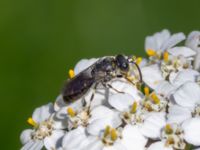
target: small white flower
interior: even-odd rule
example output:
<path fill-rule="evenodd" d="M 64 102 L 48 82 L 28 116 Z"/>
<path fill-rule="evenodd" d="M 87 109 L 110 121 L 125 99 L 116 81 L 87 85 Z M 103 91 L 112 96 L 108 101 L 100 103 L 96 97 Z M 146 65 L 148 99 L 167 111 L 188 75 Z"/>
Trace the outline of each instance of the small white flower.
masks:
<path fill-rule="evenodd" d="M 43 146 L 45 146 L 45 148 L 50 150 L 51 149 L 59 148 L 60 145 L 56 143 L 61 140 L 65 132 L 66 131 L 60 130 L 63 129 L 62 121 L 58 121 L 58 123 L 54 118 L 54 113 L 53 106 L 50 102 L 50 104 L 45 105 L 38 108 L 33 112 L 33 117 L 28 119 L 28 123 L 32 125 L 35 128 L 33 129 L 29 129 L 25 130 L 22 132 L 20 137 L 22 144 L 24 144 L 24 146 L 22 148 L 22 150 L 27 150 L 31 149 L 38 150 L 42 149 Z"/>
<path fill-rule="evenodd" d="M 145 40 L 145 49 L 147 53 L 150 57 L 149 58 L 150 62 L 152 62 L 154 63 L 159 61 L 162 57 L 163 52 L 173 47 L 185 39 L 185 35 L 182 33 L 177 33 L 172 35 L 171 36 L 169 31 L 165 29 L 160 32 L 156 33 L 152 36 L 147 36 Z"/>
<path fill-rule="evenodd" d="M 56 114 L 56 117 L 62 120 L 66 120 L 67 124 L 67 129 L 70 130 L 78 127 L 79 126 L 87 126 L 88 124 L 88 120 L 90 116 L 90 114 L 89 107 L 82 107 L 84 106 L 77 107 L 77 105 L 70 105 L 66 107 L 62 107 Z"/>
<path fill-rule="evenodd" d="M 165 142 L 165 145 L 169 147 L 169 146 L 174 148 L 177 149 L 181 149 L 181 150 L 185 149 L 186 145 L 185 141 L 184 140 L 184 132 L 180 125 L 176 124 L 166 124 L 166 125 L 163 129 L 162 133 L 161 134 L 161 140 Z"/>
<path fill-rule="evenodd" d="M 157 92 L 153 92 L 149 94 L 146 94 L 142 101 L 143 109 L 146 113 L 153 112 L 166 112 L 167 107 L 168 103 L 167 99 L 161 95 L 156 93 Z"/>
<path fill-rule="evenodd" d="M 165 29 L 160 32 L 155 33 L 153 36 L 147 36 L 145 40 L 145 47 L 146 51 L 148 49 L 152 49 L 156 51 L 158 50 L 162 50 L 163 51 L 173 47 L 173 46 L 177 45 L 177 44 L 185 39 L 185 35 L 182 33 L 178 33 L 171 35 L 169 31 Z"/>
<path fill-rule="evenodd" d="M 144 148 L 147 142 L 147 139 L 141 134 L 137 128 L 129 125 L 127 125 L 123 128 L 117 128 L 117 129 L 110 126 L 106 126 L 104 130 L 100 131 L 100 133 L 96 136 L 89 136 L 79 142 L 81 146 L 82 147 L 78 146 L 76 147 L 80 147 L 80 150 L 116 150 L 114 149 L 123 150 L 144 150 Z M 69 139 L 73 139 L 73 137 L 69 137 Z M 65 141 L 66 143 L 65 137 L 63 141 Z M 77 142 L 76 142 L 77 144 L 79 143 Z"/>
<path fill-rule="evenodd" d="M 180 71 L 185 70 L 191 68 L 192 68 L 191 63 L 191 61 L 182 56 L 172 56 L 166 61 L 162 61 L 161 63 L 161 67 L 162 75 L 166 80 L 170 80 L 172 78 L 171 75 L 171 74 L 176 73 Z M 174 78 L 174 75 L 173 76 Z"/>
<path fill-rule="evenodd" d="M 184 140 L 184 133 L 182 129 L 179 125 L 175 124 L 166 124 L 162 131 L 160 138 L 161 141 L 156 142 L 150 145 L 150 147 L 146 150 L 170 150 L 177 149 L 184 150 L 186 145 L 185 141 Z"/>
<path fill-rule="evenodd" d="M 99 132 L 104 129 L 107 125 L 111 126 L 115 128 L 119 127 L 122 123 L 121 118 L 120 120 L 119 114 L 118 112 L 112 109 L 110 109 L 104 106 L 100 106 L 93 109 L 90 114 L 91 117 L 89 119 L 89 124 L 87 128 L 88 133 L 90 133 L 92 135 L 98 135 Z"/>
<path fill-rule="evenodd" d="M 134 125 L 139 125 L 143 123 L 145 116 L 144 112 L 142 111 L 141 110 L 140 101 L 135 100 L 131 95 L 127 94 L 121 94 L 120 93 L 110 96 L 109 100 L 109 104 L 116 109 L 120 113 L 120 117 L 123 121 L 124 123 Z"/>

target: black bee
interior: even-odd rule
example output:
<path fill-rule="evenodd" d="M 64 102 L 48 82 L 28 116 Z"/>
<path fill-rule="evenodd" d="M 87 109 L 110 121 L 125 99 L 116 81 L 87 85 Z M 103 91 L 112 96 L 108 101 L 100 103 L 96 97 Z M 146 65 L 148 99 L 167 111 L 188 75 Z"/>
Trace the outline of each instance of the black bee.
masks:
<path fill-rule="evenodd" d="M 62 93 L 63 98 L 65 102 L 69 103 L 74 101 L 80 98 L 87 93 L 90 88 L 94 86 L 95 90 L 100 82 L 103 86 L 110 88 L 112 88 L 116 91 L 118 91 L 109 84 L 108 85 L 108 81 L 110 81 L 114 78 L 125 78 L 129 81 L 131 82 L 127 77 L 127 72 L 128 74 L 130 68 L 130 64 L 134 64 L 137 68 L 139 73 L 140 79 L 140 81 L 142 81 L 142 77 L 141 72 L 138 66 L 133 60 L 128 58 L 128 57 L 121 55 L 116 55 L 118 56 L 113 56 L 103 57 L 101 58 L 96 62 L 81 72 L 73 78 L 67 81 L 63 88 Z M 92 95 L 91 100 L 93 99 L 94 95 Z"/>

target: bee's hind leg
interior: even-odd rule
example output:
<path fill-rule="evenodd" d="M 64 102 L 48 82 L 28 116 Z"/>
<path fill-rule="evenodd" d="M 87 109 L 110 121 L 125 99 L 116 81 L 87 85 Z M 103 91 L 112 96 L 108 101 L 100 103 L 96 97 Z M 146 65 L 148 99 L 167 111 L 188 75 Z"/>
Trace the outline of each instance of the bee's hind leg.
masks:
<path fill-rule="evenodd" d="M 94 98 L 94 96 L 96 92 L 98 84 L 97 82 L 94 86 L 95 87 L 91 90 L 93 90 L 92 94 L 90 98 L 88 109 L 90 112 L 91 106 L 91 104 Z"/>

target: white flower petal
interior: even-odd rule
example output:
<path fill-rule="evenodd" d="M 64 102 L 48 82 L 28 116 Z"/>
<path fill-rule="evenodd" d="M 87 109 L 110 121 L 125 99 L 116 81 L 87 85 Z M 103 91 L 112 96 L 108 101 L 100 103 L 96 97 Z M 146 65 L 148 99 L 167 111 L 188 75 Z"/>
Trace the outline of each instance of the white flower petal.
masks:
<path fill-rule="evenodd" d="M 166 97 L 169 97 L 175 89 L 175 87 L 167 81 L 161 81 L 157 86 L 155 90 L 156 92 L 157 93 Z"/>
<path fill-rule="evenodd" d="M 103 150 L 104 146 L 101 140 L 97 139 L 93 141 L 88 144 L 83 150 Z"/>
<path fill-rule="evenodd" d="M 32 116 L 33 120 L 37 122 L 38 123 L 39 123 L 49 118 L 50 116 L 54 111 L 53 105 L 54 104 L 50 103 L 46 105 L 44 105 L 35 109 Z"/>
<path fill-rule="evenodd" d="M 171 72 L 169 75 L 169 82 L 174 85 L 173 82 L 177 76 L 180 71 L 178 72 Z"/>
<path fill-rule="evenodd" d="M 80 149 L 78 150 L 88 150 L 90 146 L 90 144 L 94 143 L 95 142 L 99 143 L 98 138 L 97 140 L 98 137 L 93 136 L 89 136 L 83 140 L 79 143 L 80 147 L 79 145 Z M 100 144 L 100 148 L 101 147 L 104 145 Z M 77 148 L 73 149 L 76 150 L 76 149 Z"/>
<path fill-rule="evenodd" d="M 37 141 L 35 145 L 37 146 L 35 146 L 28 150 L 41 150 L 42 149 L 44 144 L 43 143 L 42 141 Z"/>
<path fill-rule="evenodd" d="M 141 69 L 143 80 L 150 88 L 155 89 L 156 89 L 156 88 L 161 81 L 164 81 L 164 77 L 163 79 L 162 74 L 160 68 L 158 64 L 154 64 L 154 65 L 147 66 L 142 68 Z"/>
<path fill-rule="evenodd" d="M 193 64 L 194 69 L 196 70 L 200 70 L 200 31 L 195 31 L 191 32 L 188 36 L 188 37 L 186 41 L 186 46 L 187 46 L 191 48 L 198 53 L 197 54 L 195 57 L 195 60 Z"/>
<path fill-rule="evenodd" d="M 140 62 L 139 66 L 140 68 L 145 67 L 148 63 L 148 59 L 144 58 L 142 58 L 142 62 Z"/>
<path fill-rule="evenodd" d="M 126 111 L 128 110 L 130 106 L 134 103 L 134 99 L 131 95 L 127 94 L 123 94 L 120 93 L 112 95 L 108 98 L 110 99 L 108 100 L 110 105 L 116 109 L 121 112 Z"/>
<path fill-rule="evenodd" d="M 111 118 L 113 114 L 114 112 L 115 114 L 115 112 L 107 107 L 103 106 L 99 106 L 93 109 L 92 110 L 90 114 L 91 114 L 91 117 L 89 119 L 89 123 L 93 122 L 95 120 L 99 119 L 108 118 L 106 117 Z"/>
<path fill-rule="evenodd" d="M 174 149 L 170 147 L 166 147 L 164 142 L 160 141 L 158 142 L 152 143 L 147 150 L 172 150 Z"/>
<path fill-rule="evenodd" d="M 55 114 L 53 117 L 53 128 L 55 129 L 59 129 L 57 130 L 62 129 L 66 129 L 68 126 L 68 121 L 66 116 L 64 117 L 63 115 L 63 119 L 57 118 L 57 117 Z"/>
<path fill-rule="evenodd" d="M 97 87 L 99 88 L 95 91 L 94 95 L 93 100 L 90 107 L 93 108 L 94 108 L 100 105 L 107 103 L 106 98 L 107 98 L 106 96 L 107 92 L 106 94 L 106 89 L 104 88 Z M 93 93 L 93 90 L 91 90 L 85 95 L 85 99 L 88 105 L 89 103 L 90 105 L 90 100 Z"/>
<path fill-rule="evenodd" d="M 59 95 L 56 99 L 54 105 L 54 110 L 56 111 L 61 110 L 59 109 L 66 106 L 66 104 L 63 99 L 62 95 Z"/>
<path fill-rule="evenodd" d="M 160 32 L 155 33 L 153 36 L 147 36 L 145 40 L 145 50 L 149 49 L 158 50 L 164 50 L 160 48 L 162 47 L 161 46 L 170 38 L 170 32 L 166 29 L 165 29 Z"/>
<path fill-rule="evenodd" d="M 23 131 L 20 136 L 20 140 L 23 145 L 25 145 L 27 142 L 31 140 L 31 133 L 34 131 L 31 129 L 27 129 Z"/>
<path fill-rule="evenodd" d="M 200 123 L 200 119 L 199 117 L 197 118 L 193 118 L 185 121 L 182 125 L 182 127 L 184 131 L 184 138 L 187 142 L 196 146 L 200 146 L 200 129 L 199 131 Z"/>
<path fill-rule="evenodd" d="M 120 143 L 116 141 L 114 144 L 114 145 L 110 146 L 106 146 L 101 150 L 129 150 L 127 149 L 126 148 L 126 147 Z"/>
<path fill-rule="evenodd" d="M 188 70 L 183 70 L 179 72 L 178 73 L 174 79 L 175 80 L 171 81 L 173 85 L 176 85 L 174 86 L 178 87 L 185 83 L 189 81 L 195 82 L 197 78 L 198 75 L 199 77 L 200 73 L 198 71 L 190 69 L 186 69 Z"/>
<path fill-rule="evenodd" d="M 122 132 L 122 136 L 121 143 L 125 146 L 127 150 L 143 150 L 147 142 L 147 139 L 142 135 L 137 126 L 126 125 L 123 130 Z"/>
<path fill-rule="evenodd" d="M 200 99 L 200 88 L 198 84 L 193 82 L 188 82 L 183 85 L 173 94 L 173 99 L 174 97 L 175 102 L 181 106 L 186 107 L 194 107 L 196 103 L 199 103 Z"/>
<path fill-rule="evenodd" d="M 22 150 L 41 150 L 43 146 L 43 142 L 41 141 L 34 141 L 32 140 L 30 141 L 24 145 L 21 149 Z"/>
<path fill-rule="evenodd" d="M 90 123 L 87 128 L 88 133 L 90 133 L 92 135 L 99 135 L 101 131 L 103 131 L 108 125 L 114 128 L 118 127 L 121 123 L 122 123 L 118 113 L 114 113 L 111 117 L 110 115 L 105 118 L 97 119 Z"/>
<path fill-rule="evenodd" d="M 67 110 L 69 107 L 73 108 L 74 112 L 75 111 L 83 110 L 81 109 L 83 108 L 82 103 L 81 100 L 77 101 L 73 103 L 72 102 L 69 106 L 68 104 L 66 107 L 59 108 L 61 109 L 55 113 L 57 114 L 54 116 L 58 119 L 66 119 L 66 118 L 68 114 L 67 115 Z"/>
<path fill-rule="evenodd" d="M 94 58 L 90 59 L 83 59 L 79 61 L 76 65 L 74 69 L 75 75 L 79 74 L 79 73 L 90 66 L 95 63 L 98 59 Z"/>
<path fill-rule="evenodd" d="M 137 91 L 137 88 L 126 80 L 124 79 L 115 79 L 114 81 L 113 79 L 111 84 L 113 88 L 117 89 L 117 90 L 128 94 L 132 96 L 134 100 L 139 101 L 141 100 L 141 93 L 138 89 Z M 110 95 L 114 94 L 118 93 L 117 92 L 110 88 Z"/>
<path fill-rule="evenodd" d="M 140 130 L 144 136 L 149 137 L 147 138 L 158 139 L 160 137 L 160 133 L 162 128 L 165 126 L 166 122 L 165 117 L 165 113 L 163 112 L 153 112 L 149 114 L 145 120 L 144 123 L 140 129 Z"/>
<path fill-rule="evenodd" d="M 176 56 L 180 56 L 181 55 L 185 57 L 190 57 L 196 55 L 196 52 L 193 50 L 187 47 L 181 46 L 183 47 L 174 47 L 170 49 L 168 49 L 168 51 L 171 55 Z"/>
<path fill-rule="evenodd" d="M 184 34 L 182 33 L 175 33 L 177 34 L 173 34 L 162 46 L 161 49 L 166 50 L 170 48 L 171 48 L 176 45 L 182 41 L 186 38 Z"/>
<path fill-rule="evenodd" d="M 120 142 L 118 142 L 116 141 L 113 146 L 105 147 L 104 146 L 103 150 L 129 150 Z"/>
<path fill-rule="evenodd" d="M 191 111 L 187 108 L 176 105 L 173 105 L 169 107 L 168 112 L 167 118 L 168 118 L 167 122 L 171 124 L 174 123 L 180 124 L 187 119 L 191 118 L 192 117 L 191 115 Z"/>
<path fill-rule="evenodd" d="M 80 143 L 86 139 L 87 137 L 85 132 L 85 128 L 81 126 L 79 127 L 78 128 L 68 132 L 64 137 L 62 143 L 63 148 L 67 150 L 70 149 L 68 150 L 75 149 L 80 149 L 82 145 Z"/>
<path fill-rule="evenodd" d="M 63 107 L 58 111 L 57 111 L 54 117 L 55 119 L 56 121 L 56 119 L 63 120 L 67 118 L 67 107 Z"/>
<path fill-rule="evenodd" d="M 200 52 L 200 46 L 199 48 L 200 40 L 200 31 L 192 31 L 188 36 L 187 40 L 186 41 L 186 46 L 187 46 L 198 52 Z"/>
<path fill-rule="evenodd" d="M 63 130 L 56 130 L 52 131 L 52 132 L 51 136 L 46 137 L 44 140 L 44 145 L 47 150 L 57 149 L 61 147 L 62 139 L 65 133 Z"/>

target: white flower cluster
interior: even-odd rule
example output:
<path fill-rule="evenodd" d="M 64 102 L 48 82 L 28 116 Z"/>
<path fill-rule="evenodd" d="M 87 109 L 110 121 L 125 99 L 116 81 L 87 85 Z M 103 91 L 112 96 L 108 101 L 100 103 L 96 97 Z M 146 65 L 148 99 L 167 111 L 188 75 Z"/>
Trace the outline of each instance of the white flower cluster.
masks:
<path fill-rule="evenodd" d="M 109 83 L 115 90 L 98 86 L 92 102 L 90 104 L 90 98 L 94 91 L 92 89 L 78 101 L 67 105 L 63 100 L 61 95 L 52 103 L 36 108 L 32 116 L 26 121 L 34 128 L 24 130 L 21 134 L 20 138 L 23 145 L 22 150 L 39 150 L 43 148 L 50 150 L 178 150 L 185 150 L 188 145 L 192 145 L 193 149 L 200 150 L 200 63 L 200 32 L 197 31 L 191 32 L 187 38 L 183 33 L 179 33 L 171 35 L 168 30 L 164 30 L 151 36 L 146 37 L 145 44 L 145 48 L 148 58 L 134 57 L 135 61 L 140 67 L 142 74 L 143 84 L 133 84 L 122 78 L 113 79 Z M 99 59 L 83 59 L 76 65 L 74 69 L 69 72 L 70 76 L 76 75 Z M 176 46 L 185 40 L 186 41 L 184 46 Z M 136 78 L 129 78 L 133 83 L 137 83 Z M 83 104 L 82 98 L 84 98 L 87 104 Z"/>

